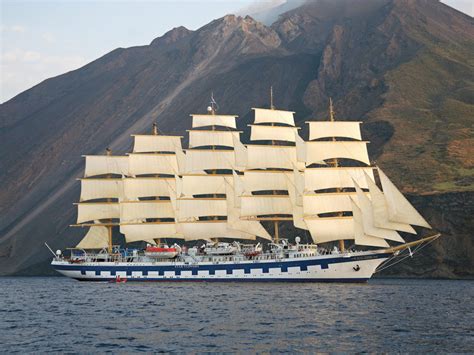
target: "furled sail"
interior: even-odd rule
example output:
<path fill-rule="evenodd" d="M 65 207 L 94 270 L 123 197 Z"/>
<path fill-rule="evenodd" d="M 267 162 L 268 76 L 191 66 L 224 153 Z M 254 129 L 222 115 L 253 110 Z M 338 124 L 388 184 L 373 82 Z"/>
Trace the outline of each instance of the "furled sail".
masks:
<path fill-rule="evenodd" d="M 124 202 L 120 203 L 120 218 L 121 222 L 129 222 L 147 218 L 175 218 L 175 213 L 172 204 L 170 200 L 148 200 L 144 201 L 132 201 Z"/>
<path fill-rule="evenodd" d="M 270 109 L 256 108 L 252 108 L 255 112 L 255 118 L 254 123 L 273 123 L 284 124 L 292 126 L 295 126 L 294 117 L 294 112 L 281 110 Z"/>
<path fill-rule="evenodd" d="M 98 155 L 86 155 L 85 172 L 84 177 L 88 177 L 101 175 L 108 174 L 115 174 L 124 176 L 129 175 L 129 164 L 127 156 L 120 156 Z"/>
<path fill-rule="evenodd" d="M 367 182 L 363 173 L 369 174 L 367 175 L 374 181 L 373 168 L 365 167 L 322 167 L 320 168 L 307 168 L 304 173 L 304 187 L 306 191 L 314 191 L 333 188 L 354 188 L 354 180 L 361 188 L 368 188 Z"/>
<path fill-rule="evenodd" d="M 312 140 L 324 138 L 340 137 L 343 138 L 350 138 L 358 140 L 361 140 L 360 122 L 354 121 L 311 121 L 306 123 L 310 124 L 309 125 L 309 139 Z"/>
<path fill-rule="evenodd" d="M 195 128 L 211 126 L 219 126 L 231 128 L 236 129 L 236 117 L 239 116 L 231 115 L 219 115 L 197 114 L 192 114 L 192 128 Z"/>
<path fill-rule="evenodd" d="M 178 150 L 182 150 L 181 141 L 181 136 L 155 135 L 133 135 L 134 139 L 133 153 L 140 153 L 163 152 L 175 152 Z"/>
<path fill-rule="evenodd" d="M 251 134 L 250 138 L 252 141 L 265 140 L 275 140 L 280 141 L 295 142 L 296 138 L 295 134 L 298 128 L 294 127 L 282 126 L 253 125 L 252 125 L 250 125 L 251 129 Z"/>
<path fill-rule="evenodd" d="M 378 169 L 379 174 L 382 186 L 387 203 L 388 206 L 389 220 L 393 222 L 403 223 L 420 226 L 428 228 L 432 228 L 426 221 L 388 178 L 382 171 L 381 169 Z"/>
<path fill-rule="evenodd" d="M 292 215 L 293 211 L 292 205 L 290 199 L 288 195 L 254 195 L 250 196 L 241 196 L 241 216 L 246 217 L 262 215 Z"/>
<path fill-rule="evenodd" d="M 368 156 L 367 145 L 368 142 L 362 141 L 311 141 L 306 143 L 306 164 L 308 165 L 320 162 L 320 161 L 328 159 L 341 158 L 350 159 L 362 162 L 370 166 L 370 161 Z"/>
<path fill-rule="evenodd" d="M 78 212 L 77 223 L 81 223 L 89 221 L 104 219 L 109 219 L 120 218 L 120 214 L 119 203 L 111 202 L 106 202 L 102 203 L 78 203 Z"/>
<path fill-rule="evenodd" d="M 120 198 L 122 194 L 122 179 L 93 179 L 81 179 L 81 188 L 80 201 L 84 201 L 97 199 L 110 198 Z"/>
<path fill-rule="evenodd" d="M 109 239 L 108 234 L 109 233 L 107 227 L 101 226 L 91 226 L 87 233 L 76 247 L 76 248 L 81 249 L 98 249 L 107 248 Z"/>
<path fill-rule="evenodd" d="M 386 199 L 382 191 L 380 191 L 376 184 L 370 177 L 366 176 L 366 180 L 369 188 L 373 211 L 374 224 L 376 227 L 390 229 L 407 232 L 408 233 L 416 234 L 416 232 L 411 225 L 403 223 L 390 222 Z"/>
<path fill-rule="evenodd" d="M 239 131 L 228 131 L 206 130 L 189 130 L 189 147 L 194 148 L 206 146 L 219 146 L 234 147 L 234 137 L 238 137 L 240 133 Z"/>

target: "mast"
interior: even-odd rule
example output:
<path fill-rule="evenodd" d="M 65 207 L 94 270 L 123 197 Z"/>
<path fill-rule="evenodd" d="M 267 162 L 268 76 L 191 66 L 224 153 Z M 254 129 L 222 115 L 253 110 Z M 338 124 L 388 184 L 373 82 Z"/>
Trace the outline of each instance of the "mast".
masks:
<path fill-rule="evenodd" d="M 335 113 L 333 107 L 333 102 L 331 96 L 329 99 L 329 110 L 330 122 L 334 122 L 335 120 Z M 345 244 L 343 239 L 342 239 L 338 241 L 339 243 L 339 248 L 341 251 L 345 251 Z M 338 158 L 334 158 L 333 161 L 333 167 L 338 168 L 339 164 L 338 162 Z M 339 211 L 338 215 L 342 218 L 343 213 Z M 333 142 L 336 142 L 336 137 L 333 136 L 332 139 Z M 340 188 L 335 189 L 338 193 L 342 191 Z"/>
<path fill-rule="evenodd" d="M 254 123 L 250 125 L 251 129 L 251 141 L 267 141 L 271 144 L 260 143 L 248 145 L 248 162 L 244 174 L 244 184 L 249 195 L 243 196 L 242 201 L 241 213 L 242 217 L 261 222 L 265 221 L 273 222 L 274 235 L 273 239 L 274 243 L 279 243 L 279 221 L 294 220 L 286 215 L 293 216 L 293 209 L 289 194 L 278 193 L 278 191 L 288 191 L 287 174 L 293 174 L 293 167 L 297 164 L 296 153 L 296 145 L 290 145 L 296 142 L 295 135 L 297 128 L 294 123 L 294 112 L 276 109 L 274 104 L 273 87 L 270 86 L 270 107 L 266 109 L 262 108 L 255 108 L 255 118 Z M 261 178 L 254 178 L 261 174 Z"/>
<path fill-rule="evenodd" d="M 112 219 L 109 220 L 110 224 L 107 226 L 108 236 L 108 253 L 111 254 L 112 252 L 113 247 L 112 232 L 112 227 L 111 222 L 112 224 Z M 112 151 L 110 148 L 106 148 L 106 155 L 108 156 L 112 156 Z M 109 179 L 111 178 L 111 174 L 107 174 L 107 178 Z M 109 197 L 106 201 L 111 202 L 111 200 Z"/>
<path fill-rule="evenodd" d="M 152 135 L 157 136 L 159 133 L 158 127 L 156 122 L 154 122 L 152 126 Z M 161 238 L 158 238 L 154 239 L 157 244 L 160 245 L 161 243 Z M 156 196 L 155 195 L 155 200 L 160 200 L 160 197 Z M 159 175 L 157 174 L 155 174 L 155 177 L 159 177 Z"/>
<path fill-rule="evenodd" d="M 279 242 L 279 222 L 280 221 L 276 220 L 274 222 L 274 242 L 277 243 Z M 273 101 L 273 86 L 270 86 L 270 108 L 271 110 L 275 110 L 275 107 Z M 272 138 L 271 144 L 275 146 L 275 142 Z M 276 190 L 273 190 L 273 194 L 275 195 L 276 194 Z M 276 125 L 272 122 L 271 125 L 272 126 Z"/>
<path fill-rule="evenodd" d="M 188 130 L 189 136 L 189 148 L 186 152 L 186 168 L 182 178 L 182 195 L 178 197 L 178 217 L 181 225 L 186 224 L 186 231 L 195 237 L 200 234 L 199 230 L 210 229 L 207 239 L 216 242 L 222 237 L 248 239 L 255 236 L 238 233 L 232 230 L 228 223 L 227 193 L 226 188 L 227 180 L 232 179 L 232 175 L 221 170 L 228 170 L 233 171 L 235 167 L 235 155 L 234 148 L 236 142 L 240 142 L 239 136 L 241 132 L 236 130 L 236 115 L 224 115 L 218 114 L 218 107 L 212 92 L 206 114 L 192 114 L 192 129 Z"/>

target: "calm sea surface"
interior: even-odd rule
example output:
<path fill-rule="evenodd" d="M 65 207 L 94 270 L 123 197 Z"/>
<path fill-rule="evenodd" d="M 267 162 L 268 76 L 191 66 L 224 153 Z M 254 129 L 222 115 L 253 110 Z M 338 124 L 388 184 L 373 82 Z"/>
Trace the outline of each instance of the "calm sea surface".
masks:
<path fill-rule="evenodd" d="M 125 352 L 139 351 L 212 352 L 296 352 L 330 351 L 461 352 L 474 351 L 474 281 L 392 280 L 373 280 L 368 284 L 287 284 L 283 283 L 249 284 L 227 283 L 129 283 L 123 284 L 83 283 L 60 277 L 52 278 L 0 278 L 0 352 L 76 352 L 87 353 L 100 351 Z"/>

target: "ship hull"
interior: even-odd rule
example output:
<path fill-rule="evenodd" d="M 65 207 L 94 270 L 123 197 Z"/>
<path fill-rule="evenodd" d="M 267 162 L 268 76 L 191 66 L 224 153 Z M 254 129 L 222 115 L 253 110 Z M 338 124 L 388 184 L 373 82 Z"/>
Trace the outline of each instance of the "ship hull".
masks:
<path fill-rule="evenodd" d="M 285 258 L 254 261 L 250 260 L 236 262 L 231 261 L 198 262 L 194 263 L 176 262 L 94 262 L 72 263 L 65 260 L 53 260 L 52 265 L 54 269 L 65 276 L 82 281 L 107 281 L 114 280 L 119 276 L 129 281 L 172 282 L 182 281 L 229 282 L 367 282 L 372 276 L 379 265 L 389 258 L 392 254 L 384 252 L 366 252 L 362 253 L 338 255 L 328 255 L 300 258 Z"/>

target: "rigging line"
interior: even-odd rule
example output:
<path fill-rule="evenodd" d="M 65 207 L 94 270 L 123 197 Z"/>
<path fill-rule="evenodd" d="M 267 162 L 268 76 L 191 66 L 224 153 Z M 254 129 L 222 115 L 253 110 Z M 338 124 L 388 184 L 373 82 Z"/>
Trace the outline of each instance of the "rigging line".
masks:
<path fill-rule="evenodd" d="M 396 258 L 401 258 L 403 254 L 401 254 L 394 256 L 386 261 L 385 266 L 381 268 L 376 270 L 376 272 L 378 272 L 382 271 L 399 263 L 410 257 L 421 250 L 422 249 L 427 246 L 435 240 L 432 240 L 425 243 L 419 245 L 413 250 L 411 255 L 409 254 L 404 257 L 396 262 L 394 263 L 388 264 L 390 261 L 395 259 Z M 406 249 L 402 251 L 404 252 L 408 249 Z"/>

